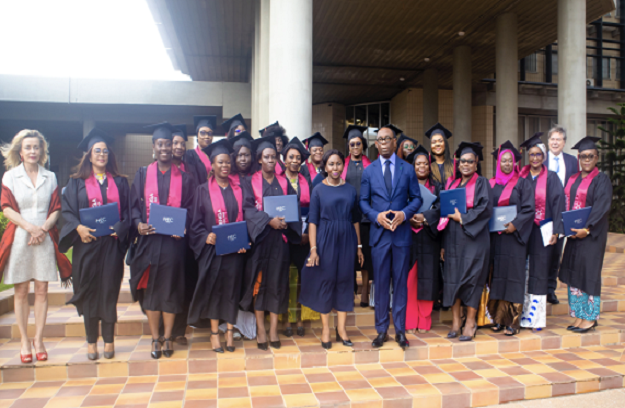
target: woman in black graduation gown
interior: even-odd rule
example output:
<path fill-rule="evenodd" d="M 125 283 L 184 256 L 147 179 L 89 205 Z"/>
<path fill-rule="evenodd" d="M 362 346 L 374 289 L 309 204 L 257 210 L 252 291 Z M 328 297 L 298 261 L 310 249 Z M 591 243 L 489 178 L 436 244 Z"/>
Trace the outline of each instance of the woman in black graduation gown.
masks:
<path fill-rule="evenodd" d="M 438 123 L 425 132 L 426 137 L 430 138 L 431 148 L 431 153 L 434 159 L 431 165 L 431 171 L 433 180 L 445 187 L 447 179 L 453 178 L 454 172 L 454 164 L 451 157 L 451 151 L 449 146 L 448 139 L 452 136 L 451 132 L 439 123 Z"/>
<path fill-rule="evenodd" d="M 184 164 L 189 167 L 189 171 L 194 173 L 196 182 L 200 184 L 206 181 L 211 168 L 210 160 L 202 150 L 207 147 L 212 143 L 214 132 L 216 129 L 216 116 L 210 115 L 204 115 L 200 116 L 194 116 L 194 123 L 196 128 L 197 144 L 196 148 L 191 150 L 186 150 Z"/>
<path fill-rule="evenodd" d="M 152 141 L 156 162 L 141 168 L 136 173 L 130 193 L 130 203 L 132 224 L 130 237 L 131 245 L 127 260 L 131 271 L 130 286 L 134 301 L 138 300 L 147 316 L 153 340 L 152 357 L 158 359 L 163 353 L 167 358 L 173 354 L 172 331 L 175 315 L 184 311 L 185 287 L 185 258 L 189 239 L 157 234 L 149 222 L 148 205 L 152 203 L 188 209 L 186 225 L 190 223 L 194 183 L 192 178 L 172 164 L 172 138 L 173 126 L 165 122 L 154 126 Z M 164 324 L 164 338 L 159 336 L 159 322 L 162 316 Z"/>
<path fill-rule="evenodd" d="M 445 217 L 440 220 L 438 229 L 444 228 L 442 242 L 441 257 L 445 263 L 443 274 L 444 285 L 443 306 L 447 307 L 452 306 L 453 321 L 452 328 L 447 337 L 454 338 L 463 330 L 460 341 L 470 341 L 477 333 L 476 314 L 488 274 L 490 242 L 489 223 L 492 212 L 492 203 L 489 197 L 490 191 L 488 180 L 479 175 L 478 166 L 479 160 L 483 160 L 481 143 L 462 142 L 456 152 L 459 162 L 459 173 L 454 181 L 448 180 L 448 189 L 465 188 L 467 213 L 462 215 L 458 210 L 448 218 L 448 225 Z M 462 330 L 461 305 L 467 306 L 467 315 Z"/>
<path fill-rule="evenodd" d="M 601 274 L 609 227 L 609 216 L 613 195 L 613 190 L 610 178 L 605 173 L 598 171 L 597 164 L 599 159 L 598 150 L 595 144 L 601 138 L 591 137 L 585 137 L 572 148 L 579 150 L 579 160 L 581 171 L 569 179 L 565 191 L 568 211 L 592 206 L 585 228 L 571 230 L 576 234 L 567 239 L 560 271 L 560 280 L 568 285 L 568 296 L 570 311 L 570 316 L 576 319 L 568 329 L 578 333 L 584 333 L 595 327 L 600 314 L 601 294 Z"/>
<path fill-rule="evenodd" d="M 504 330 L 504 335 L 511 336 L 517 334 L 520 328 L 525 290 L 525 285 L 527 246 L 532 229 L 534 217 L 534 188 L 528 180 L 520 177 L 515 163 L 523 158 L 510 142 L 506 141 L 497 149 L 493 153 L 497 161 L 496 177 L 490 180 L 492 191 L 493 207 L 515 206 L 517 216 L 505 225 L 506 229 L 502 232 L 491 232 L 490 237 L 491 241 L 490 262 L 492 270 L 490 281 L 490 288 L 488 310 L 495 325 L 492 329 L 496 333 Z"/>
<path fill-rule="evenodd" d="M 341 178 L 344 166 L 344 157 L 338 150 L 329 150 L 324 155 L 322 161 L 324 180 L 313 192 L 309 216 L 309 223 L 311 250 L 306 266 L 302 272 L 303 288 L 300 298 L 302 304 L 320 313 L 323 327 L 321 341 L 322 348 L 328 349 L 332 347 L 329 323 L 329 315 L 332 310 L 337 310 L 338 320 L 336 330 L 336 342 L 342 342 L 344 346 L 354 346 L 347 336 L 346 325 L 347 312 L 353 311 L 353 297 L 354 289 L 353 272 L 356 260 L 362 266 L 363 258 L 360 242 L 359 229 L 360 213 L 355 209 L 359 206 L 355 189 Z"/>
<path fill-rule="evenodd" d="M 232 172 L 231 170 L 232 175 L 238 176 L 240 180 L 253 174 L 254 170 L 254 165 L 252 155 L 252 147 L 251 143 L 254 139 L 246 130 L 238 135 L 228 139 L 231 144 L 233 150 L 231 154 Z"/>
<path fill-rule="evenodd" d="M 345 181 L 356 189 L 358 203 L 360 198 L 360 190 L 363 171 L 372 163 L 363 152 L 368 148 L 367 141 L 363 134 L 367 127 L 354 125 L 349 125 L 344 133 L 343 138 L 347 140 L 350 155 L 346 158 L 342 176 Z M 355 269 L 361 271 L 362 288 L 360 299 L 360 306 L 365 307 L 369 306 L 369 291 L 370 285 L 374 280 L 371 253 L 371 248 L 369 242 L 370 226 L 370 222 L 367 217 L 363 215 L 358 204 L 356 211 L 361 214 L 360 223 L 360 234 L 364 259 L 363 265 L 355 264 Z M 355 288 L 357 291 L 357 284 Z"/>
<path fill-rule="evenodd" d="M 441 288 L 440 265 L 440 235 L 437 228 L 440 217 L 440 203 L 437 199 L 431 207 L 421 213 L 415 214 L 410 220 L 412 230 L 411 263 L 412 267 L 408 277 L 408 299 L 406 311 L 406 329 L 412 332 L 416 329 L 421 333 L 427 333 L 431 328 L 431 316 L 434 302 L 438 300 Z M 430 169 L 430 156 L 423 146 L 418 146 L 407 158 L 408 162 L 413 164 L 419 183 L 429 190 L 432 194 L 438 197 L 442 186 L 432 179 Z"/>
<path fill-rule="evenodd" d="M 85 151 L 81 160 L 64 191 L 62 198 L 62 212 L 64 223 L 60 236 L 59 250 L 64 253 L 73 246 L 72 275 L 74 296 L 68 303 L 74 304 L 84 319 L 88 345 L 88 359 L 93 360 L 98 358 L 97 344 L 100 322 L 104 344 L 104 357 L 109 359 L 114 357 L 114 330 L 117 319 L 117 302 L 124 271 L 123 261 L 128 245 L 128 233 L 130 226 L 130 215 L 128 206 L 129 186 L 126 177 L 119 174 L 114 154 L 110 147 L 113 139 L 96 127 L 81 142 L 78 147 Z M 95 231 L 81 224 L 79 209 L 111 204 L 117 202 L 120 219 L 111 229 L 111 235 L 97 238 L 90 234 Z"/>
<path fill-rule="evenodd" d="M 277 155 L 274 136 L 255 139 L 252 143 L 255 159 L 259 164 L 261 169 L 243 181 L 242 186 L 243 191 L 245 219 L 253 246 L 248 256 L 244 281 L 244 293 L 240 306 L 245 310 L 255 309 L 257 324 L 257 340 L 259 349 L 267 351 L 268 345 L 264 314 L 270 312 L 269 344 L 274 348 L 280 348 L 281 344 L 278 335 L 278 316 L 287 312 L 289 293 L 289 243 L 299 243 L 301 239 L 302 227 L 301 221 L 286 224 L 283 217 L 270 218 L 263 210 L 263 198 L 270 196 L 295 195 L 297 194 L 285 177 L 276 172 Z"/>
<path fill-rule="evenodd" d="M 247 128 L 243 117 L 240 113 L 223 122 L 221 126 L 226 135 L 226 138 L 229 140 L 239 135 L 243 132 L 247 130 Z"/>
<path fill-rule="evenodd" d="M 534 220 L 530 237 L 528 243 L 529 266 L 521 326 L 527 328 L 546 328 L 546 302 L 548 291 L 548 283 L 549 269 L 554 257 L 560 256 L 556 246 L 558 235 L 564 233 L 561 214 L 565 207 L 564 189 L 556 173 L 548 170 L 547 166 L 543 164 L 546 157 L 546 148 L 541 139 L 542 132 L 538 132 L 519 146 L 528 151 L 530 165 L 523 166 L 519 176 L 528 180 L 534 189 L 535 207 Z M 540 226 L 541 222 L 551 219 L 553 223 L 553 234 L 548 245 L 544 245 Z"/>
<path fill-rule="evenodd" d="M 217 234 L 213 231 L 213 226 L 243 221 L 242 192 L 238 177 L 230 175 L 232 146 L 225 138 L 204 149 L 211 160 L 212 166 L 211 176 L 208 181 L 198 186 L 195 194 L 189 235 L 190 245 L 194 252 L 199 265 L 199 279 L 189 311 L 188 323 L 194 327 L 210 327 L 212 348 L 215 352 L 223 353 L 219 338 L 219 320 L 227 321 L 226 342 L 226 349 L 231 352 L 235 352 L 233 333 L 233 327 L 237 320 L 245 262 L 245 249 L 241 249 L 238 253 L 217 256 L 215 250 Z"/>
<path fill-rule="evenodd" d="M 415 151 L 415 150 L 419 144 L 416 140 L 408 137 L 402 133 L 398 139 L 397 144 L 396 155 L 403 160 L 407 160 L 407 158 L 411 153 Z"/>
<path fill-rule="evenodd" d="M 283 173 L 291 185 L 293 189 L 297 191 L 302 217 L 306 216 L 310 203 L 310 199 L 312 191 L 310 179 L 301 173 L 302 164 L 308 158 L 309 154 L 305 147 L 296 136 L 282 149 L 282 155 L 284 158 L 285 169 Z M 297 269 L 298 273 L 296 305 L 296 316 L 297 334 L 302 338 L 305 334 L 305 330 L 303 326 L 301 304 L 297 303 L 301 289 L 301 271 L 305 264 L 310 249 L 308 232 L 304 232 L 300 243 L 289 243 L 290 263 L 294 265 Z M 293 337 L 293 331 L 287 313 L 286 318 L 284 335 L 288 337 Z"/>

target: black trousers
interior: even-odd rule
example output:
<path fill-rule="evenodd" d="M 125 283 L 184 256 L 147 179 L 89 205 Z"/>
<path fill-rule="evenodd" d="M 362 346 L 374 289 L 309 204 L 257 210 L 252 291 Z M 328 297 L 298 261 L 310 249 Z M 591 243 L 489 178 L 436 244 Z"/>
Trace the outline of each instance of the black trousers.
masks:
<path fill-rule="evenodd" d="M 556 256 L 552 256 L 552 263 L 549 269 L 548 284 L 548 293 L 554 293 L 557 288 L 557 283 L 564 242 L 564 238 L 560 238 L 555 245 L 556 249 Z"/>
<path fill-rule="evenodd" d="M 94 318 L 88 319 L 85 316 L 84 321 L 88 344 L 93 344 L 97 342 L 99 335 L 99 324 L 101 321 L 102 336 L 105 343 L 114 343 L 114 333 L 115 323 L 109 323 L 102 321 L 98 318 Z"/>

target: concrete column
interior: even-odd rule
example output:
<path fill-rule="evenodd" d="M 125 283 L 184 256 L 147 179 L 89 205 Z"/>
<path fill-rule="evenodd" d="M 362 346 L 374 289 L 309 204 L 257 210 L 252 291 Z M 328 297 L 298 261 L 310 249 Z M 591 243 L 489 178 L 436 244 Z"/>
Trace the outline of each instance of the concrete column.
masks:
<path fill-rule="evenodd" d="M 462 45 L 455 48 L 453 55 L 453 115 L 454 119 L 453 146 L 454 151 L 462 141 L 471 141 L 472 113 L 472 89 L 471 85 L 472 79 L 471 56 L 471 50 L 469 46 Z"/>
<path fill-rule="evenodd" d="M 309 136 L 312 128 L 312 0 L 271 0 L 270 14 L 269 41 L 269 123 L 277 120 L 285 127 L 290 137 L 296 136 L 304 138 Z"/>
<path fill-rule="evenodd" d="M 437 70 L 432 68 L 424 70 L 423 79 L 423 131 L 427 130 L 438 122 L 438 79 Z M 418 139 L 425 143 L 425 137 L 422 133 L 418 138 Z"/>
<path fill-rule="evenodd" d="M 508 140 L 516 144 L 518 131 L 518 50 L 517 27 L 517 15 L 513 13 L 506 13 L 499 16 L 496 21 L 496 136 L 495 145 L 498 146 Z"/>
<path fill-rule="evenodd" d="M 92 119 L 84 119 L 83 122 L 83 138 L 87 136 L 95 127 L 95 121 Z"/>
<path fill-rule="evenodd" d="M 570 152 L 572 146 L 585 136 L 587 123 L 586 114 L 586 28 L 586 0 L 558 0 L 558 122 L 567 129 L 567 135 L 566 150 Z"/>
<path fill-rule="evenodd" d="M 255 40 L 253 54 L 253 73 L 252 96 L 252 127 L 250 133 L 255 138 L 258 130 L 266 126 L 270 123 L 269 114 L 269 20 L 270 0 L 256 0 L 255 19 Z"/>

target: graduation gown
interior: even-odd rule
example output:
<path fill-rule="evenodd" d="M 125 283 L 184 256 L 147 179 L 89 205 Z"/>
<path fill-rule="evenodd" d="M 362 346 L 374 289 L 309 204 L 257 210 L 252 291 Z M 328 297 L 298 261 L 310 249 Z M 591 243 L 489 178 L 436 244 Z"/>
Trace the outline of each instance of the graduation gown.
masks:
<path fill-rule="evenodd" d="M 146 208 L 144 197 L 147 167 L 139 168 L 135 176 L 130 193 L 130 208 L 132 224 L 130 237 L 131 243 L 127 258 L 131 273 L 130 284 L 133 299 L 140 302 L 143 310 L 159 311 L 177 314 L 182 312 L 184 308 L 185 292 L 185 256 L 187 252 L 188 240 L 188 234 L 183 238 L 178 240 L 172 237 L 158 234 L 146 235 L 139 235 L 137 228 L 140 222 L 147 222 Z M 182 180 L 182 189 L 181 208 L 187 209 L 186 229 L 189 230 L 193 200 L 193 179 L 186 172 L 181 172 Z M 171 169 L 164 174 L 157 170 L 157 179 L 160 203 L 166 205 L 169 192 Z M 150 267 L 147 289 L 143 290 L 136 290 L 147 267 Z"/>
<path fill-rule="evenodd" d="M 417 300 L 424 300 L 435 301 L 439 299 L 440 287 L 440 261 L 441 235 L 437 228 L 440 217 L 440 201 L 437 199 L 429 210 L 422 212 L 428 224 L 424 226 L 418 233 L 412 233 L 411 260 L 411 267 L 417 262 Z M 431 179 L 429 184 L 433 184 L 435 188 L 434 194 L 438 197 L 443 186 Z"/>
<path fill-rule="evenodd" d="M 112 181 L 107 177 L 100 187 L 103 204 L 107 204 L 107 190 L 109 183 L 114 182 L 118 188 L 120 209 L 120 221 L 113 226 L 117 238 L 110 236 L 103 236 L 89 243 L 83 243 L 76 229 L 81 224 L 79 210 L 85 208 L 89 208 L 89 200 L 85 186 L 85 180 L 70 178 L 62 196 L 62 214 L 64 223 L 60 236 L 59 251 L 66 252 L 73 246 L 72 265 L 72 283 L 74 295 L 67 303 L 75 305 L 79 315 L 84 315 L 85 319 L 98 318 L 108 323 L 115 323 L 117 319 L 117 303 L 124 272 L 123 260 L 129 244 L 128 234 L 131 224 L 129 206 L 129 186 L 126 178 L 117 176 Z"/>
<path fill-rule="evenodd" d="M 198 185 L 203 183 L 208 180 L 208 173 L 204 164 L 199 157 L 197 151 L 194 149 L 187 149 L 184 156 L 183 160 L 185 164 L 185 171 L 194 175 L 195 180 Z"/>
<path fill-rule="evenodd" d="M 302 244 L 301 242 L 295 243 L 289 242 L 290 263 L 296 266 L 297 270 L 300 275 L 299 281 L 301 285 L 301 272 L 306 262 L 306 260 L 310 251 L 310 243 Z M 305 178 L 308 184 L 309 193 L 309 197 L 312 197 L 312 183 L 307 175 L 302 174 Z M 298 181 L 298 191 L 297 189 L 298 201 L 301 207 L 301 186 Z M 289 182 L 290 185 L 290 179 Z"/>
<path fill-rule="evenodd" d="M 551 267 L 553 257 L 561 256 L 557 250 L 557 245 L 544 246 L 540 228 L 534 221 L 528 245 L 529 265 L 529 270 L 528 293 L 535 295 L 548 295 L 549 271 Z M 559 178 L 555 172 L 549 171 L 547 179 L 545 213 L 545 219 L 553 219 L 553 234 L 563 234 L 564 232 L 561 214 L 565 207 L 565 200 L 564 189 Z M 527 180 L 531 183 L 535 193 L 538 177 L 533 181 L 531 173 L 527 175 Z"/>
<path fill-rule="evenodd" d="M 579 289 L 590 296 L 601 296 L 601 273 L 607 240 L 607 235 L 609 227 L 609 216 L 612 200 L 613 189 L 609 177 L 601 171 L 592 181 L 588 189 L 585 205 L 592 207 L 586 226 L 590 231 L 590 235 L 582 239 L 567 239 L 560 271 L 560 280 L 570 286 Z M 575 181 L 570 190 L 570 205 L 572 209 L 579 186 L 582 180 L 581 175 Z"/>
<path fill-rule="evenodd" d="M 373 281 L 373 267 L 371 253 L 371 248 L 369 244 L 370 234 L 370 221 L 362 212 L 358 204 L 356 211 L 359 213 L 360 227 L 360 235 L 362 246 L 362 250 L 364 258 L 364 263 L 362 267 L 356 261 L 355 266 L 355 270 L 365 270 L 369 272 L 369 279 Z M 356 162 L 349 160 L 345 181 L 356 189 L 357 195 L 357 202 L 360 203 L 360 192 L 362 175 L 364 171 L 363 161 Z"/>
<path fill-rule="evenodd" d="M 199 276 L 197 284 L 189 310 L 188 324 L 194 327 L 210 327 L 210 319 L 222 320 L 234 325 L 236 321 L 240 303 L 242 281 L 246 258 L 244 254 L 230 254 L 217 256 L 215 246 L 206 244 L 206 240 L 216 222 L 207 181 L 197 187 L 193 202 L 192 219 L 189 231 L 189 237 L 190 245 L 197 260 L 199 269 Z M 233 190 L 230 186 L 225 189 L 220 188 L 228 216 L 228 223 L 236 222 L 239 209 Z"/>
<path fill-rule="evenodd" d="M 495 300 L 504 300 L 512 303 L 523 304 L 525 294 L 527 247 L 534 223 L 535 209 L 534 189 L 530 181 L 520 177 L 510 195 L 509 206 L 516 206 L 517 216 L 511 221 L 517 230 L 511 234 L 494 232 L 490 234 L 491 241 L 490 262 L 493 267 L 491 279 L 489 298 Z M 491 189 L 493 206 L 497 206 L 505 187 L 497 184 Z"/>
<path fill-rule="evenodd" d="M 244 292 L 240 305 L 243 310 L 260 310 L 278 314 L 286 313 L 288 309 L 289 291 L 289 268 L 290 264 L 289 243 L 297 244 L 301 241 L 302 225 L 301 221 L 288 224 L 288 228 L 284 230 L 276 230 L 269 226 L 271 219 L 268 214 L 263 211 L 258 211 L 255 205 L 255 198 L 251 182 L 251 177 L 244 179 L 242 185 L 244 204 L 243 208 L 249 235 L 253 245 L 247 257 L 243 287 Z M 284 195 L 282 188 L 275 176 L 273 181 L 270 185 L 263 177 L 263 197 Z M 261 270 L 262 272 L 262 279 L 254 306 L 253 299 L 254 285 Z M 289 182 L 287 182 L 287 191 L 290 196 L 296 194 Z M 283 235 L 287 237 L 288 243 L 283 241 Z"/>
<path fill-rule="evenodd" d="M 467 214 L 462 214 L 463 225 L 457 222 L 450 220 L 443 233 L 442 246 L 445 250 L 443 278 L 444 284 L 443 307 L 451 307 L 458 298 L 465 305 L 477 309 L 488 274 L 490 245 L 490 234 L 488 226 L 492 211 L 492 203 L 489 198 L 490 190 L 488 180 L 480 176 L 476 182 L 473 208 L 467 210 Z M 465 183 L 458 188 L 466 187 Z"/>

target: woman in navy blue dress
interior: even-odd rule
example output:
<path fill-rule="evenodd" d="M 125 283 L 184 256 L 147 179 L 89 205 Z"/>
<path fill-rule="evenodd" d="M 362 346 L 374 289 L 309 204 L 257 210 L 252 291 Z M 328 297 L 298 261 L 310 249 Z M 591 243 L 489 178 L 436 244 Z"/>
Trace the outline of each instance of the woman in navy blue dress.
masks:
<path fill-rule="evenodd" d="M 361 248 L 359 228 L 360 215 L 358 209 L 356 189 L 341 178 L 345 161 L 343 154 L 336 150 L 330 150 L 323 155 L 322 168 L 326 178 L 313 190 L 309 212 L 309 235 L 311 250 L 306 266 L 302 269 L 302 287 L 300 297 L 300 303 L 320 313 L 323 327 L 322 336 L 322 347 L 329 349 L 332 345 L 330 337 L 329 314 L 334 308 L 338 314 L 338 323 L 336 331 L 337 342 L 341 342 L 348 347 L 353 345 L 347 336 L 346 327 L 347 312 L 354 310 L 354 287 L 353 272 L 356 259 L 362 267 L 364 259 Z"/>

